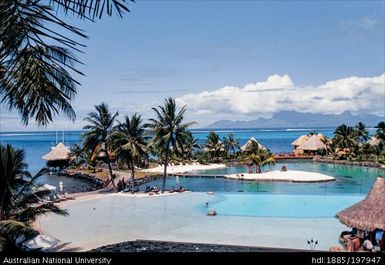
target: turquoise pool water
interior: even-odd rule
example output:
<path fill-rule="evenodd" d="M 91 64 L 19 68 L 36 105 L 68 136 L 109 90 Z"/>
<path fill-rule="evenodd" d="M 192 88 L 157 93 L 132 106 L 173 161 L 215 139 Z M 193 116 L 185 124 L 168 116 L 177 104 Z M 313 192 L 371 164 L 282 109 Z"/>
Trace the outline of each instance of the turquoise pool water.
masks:
<path fill-rule="evenodd" d="M 336 181 L 321 183 L 301 183 L 279 182 L 266 182 L 246 181 L 232 180 L 221 178 L 202 178 L 180 177 L 177 179 L 174 177 L 168 177 L 167 182 L 167 188 L 174 186 L 182 185 L 187 189 L 194 191 L 238 192 L 278 193 L 289 194 L 317 194 L 321 195 L 330 194 L 365 194 L 369 191 L 377 176 L 385 176 L 385 171 L 381 169 L 343 165 L 337 165 L 307 161 L 301 161 L 280 161 L 273 167 L 267 167 L 263 170 L 279 170 L 282 166 L 286 166 L 288 170 L 295 170 L 317 172 L 335 177 Z M 227 167 L 227 168 L 211 170 L 190 172 L 193 174 L 216 174 L 221 175 L 235 173 L 244 173 L 248 171 L 248 167 Z M 156 185 L 161 186 L 161 180 L 157 180 L 142 186 L 141 189 L 145 189 L 145 185 Z"/>
<path fill-rule="evenodd" d="M 209 209 L 213 209 L 217 211 L 218 215 L 242 216 L 265 217 L 296 218 L 330 218 L 335 216 L 340 211 L 356 203 L 364 198 L 364 196 L 344 195 L 335 195 L 331 196 L 319 195 L 302 195 L 264 194 L 242 194 L 223 193 L 214 196 L 216 197 L 209 203 Z"/>
<path fill-rule="evenodd" d="M 95 199 L 83 200 L 74 200 L 62 206 L 68 210 L 70 215 L 65 217 L 56 215 L 45 215 L 39 220 L 40 228 L 45 233 L 59 239 L 63 242 L 69 243 L 68 247 L 80 247 L 82 251 L 92 249 L 99 246 L 140 239 L 145 240 L 152 240 L 207 243 L 304 249 L 310 250 L 307 241 L 312 238 L 318 241 L 317 250 L 327 250 L 332 245 L 338 245 L 338 235 L 348 228 L 333 217 L 340 209 L 360 199 L 359 195 L 353 197 L 350 201 L 347 197 L 333 196 L 306 196 L 290 195 L 291 197 L 269 194 L 244 194 L 217 193 L 213 196 L 206 193 L 192 192 L 163 196 L 153 196 L 133 197 L 122 194 L 100 194 Z M 208 208 L 205 207 L 205 202 L 209 202 L 209 208 L 215 208 L 219 213 L 216 217 L 211 217 L 206 215 Z M 330 218 L 315 218 L 322 215 Z M 264 217 L 272 214 L 276 217 Z"/>

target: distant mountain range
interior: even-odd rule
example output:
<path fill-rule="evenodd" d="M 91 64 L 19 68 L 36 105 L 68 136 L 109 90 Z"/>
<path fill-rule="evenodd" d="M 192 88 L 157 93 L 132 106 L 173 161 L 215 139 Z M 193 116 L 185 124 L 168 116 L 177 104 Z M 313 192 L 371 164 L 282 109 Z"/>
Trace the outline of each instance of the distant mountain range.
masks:
<path fill-rule="evenodd" d="M 378 124 L 379 120 L 384 122 L 385 118 L 370 114 L 363 114 L 353 115 L 348 110 L 338 115 L 330 114 L 323 114 L 303 113 L 292 111 L 285 111 L 274 114 L 270 119 L 260 118 L 255 120 L 243 121 L 219 120 L 203 128 L 229 129 L 234 128 L 306 128 L 329 127 L 335 127 L 343 124 L 350 125 L 354 125 L 362 121 L 368 127 L 373 127 Z"/>

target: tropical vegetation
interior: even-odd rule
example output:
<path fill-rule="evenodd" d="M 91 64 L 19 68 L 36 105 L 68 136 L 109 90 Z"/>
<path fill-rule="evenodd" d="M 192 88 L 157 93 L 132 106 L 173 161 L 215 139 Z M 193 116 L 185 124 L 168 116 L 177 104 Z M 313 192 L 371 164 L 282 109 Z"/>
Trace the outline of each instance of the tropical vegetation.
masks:
<path fill-rule="evenodd" d="M 194 122 L 183 123 L 186 106 L 183 106 L 178 112 L 175 100 L 171 98 L 169 98 L 164 101 L 164 105 L 157 108 L 152 108 L 156 117 L 150 119 L 146 127 L 149 128 L 153 138 L 150 140 L 149 145 L 155 152 L 162 163 L 164 168 L 162 183 L 162 193 L 165 191 L 166 187 L 167 167 L 169 162 L 169 158 L 173 155 L 178 156 L 182 156 L 184 152 L 185 147 L 190 145 L 191 147 L 192 136 L 188 129 Z"/>
<path fill-rule="evenodd" d="M 250 141 L 247 145 L 245 151 L 243 155 L 243 161 L 247 163 L 250 167 L 250 165 L 254 165 L 256 169 L 256 173 L 260 173 L 262 172 L 261 167 L 267 165 L 274 165 L 275 163 L 275 159 L 273 154 L 266 148 L 261 146 L 258 142 L 254 141 Z"/>
<path fill-rule="evenodd" d="M 142 121 L 141 115 L 135 113 L 130 118 L 127 114 L 124 118 L 124 122 L 117 125 L 114 129 L 111 135 L 112 148 L 116 158 L 126 161 L 128 169 L 131 169 L 131 192 L 134 193 L 135 189 L 135 166 L 137 165 L 141 166 L 148 160 L 147 149 L 145 138 L 145 130 Z"/>
<path fill-rule="evenodd" d="M 10 145 L 0 145 L 0 251 L 10 251 L 17 250 L 17 244 L 23 240 L 28 238 L 34 234 L 34 230 L 31 227 L 32 222 L 41 214 L 52 213 L 63 215 L 67 215 L 66 211 L 61 209 L 46 199 L 51 192 L 50 190 L 35 186 L 36 179 L 47 173 L 47 169 L 43 169 L 33 176 L 27 169 L 27 165 L 25 162 L 25 154 L 23 150 L 15 149 Z"/>

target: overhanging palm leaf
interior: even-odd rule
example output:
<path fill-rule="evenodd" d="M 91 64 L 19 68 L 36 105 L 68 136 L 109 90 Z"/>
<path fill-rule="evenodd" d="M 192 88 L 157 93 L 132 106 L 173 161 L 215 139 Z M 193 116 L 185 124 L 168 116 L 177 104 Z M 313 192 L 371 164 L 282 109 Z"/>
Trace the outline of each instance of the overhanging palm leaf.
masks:
<path fill-rule="evenodd" d="M 78 83 L 74 76 L 81 73 L 75 66 L 80 62 L 73 52 L 81 52 L 84 45 L 72 39 L 71 35 L 83 38 L 88 38 L 82 30 L 67 23 L 58 17 L 55 11 L 60 10 L 78 15 L 83 18 L 92 19 L 103 14 L 112 15 L 115 9 L 117 16 L 122 16 L 123 12 L 128 10 L 128 0 L 53 0 L 49 1 L 37 0 L 1 0 L 0 5 L 0 102 L 9 109 L 18 111 L 24 124 L 28 124 L 29 119 L 34 118 L 39 125 L 46 125 L 54 119 L 52 118 L 60 113 L 64 113 L 73 121 L 76 116 L 70 103 L 76 95 Z M 52 26 L 60 29 L 52 31 Z"/>
<path fill-rule="evenodd" d="M 24 151 L 12 148 L 10 145 L 4 146 L 0 144 L 0 180 L 1 184 L 0 191 L 1 200 L 0 215 L 0 248 L 3 248 L 3 244 L 7 244 L 16 245 L 16 240 L 22 236 L 26 237 L 31 234 L 32 230 L 29 224 L 36 219 L 36 217 L 42 214 L 53 213 L 63 215 L 68 215 L 66 211 L 59 208 L 51 203 L 45 201 L 44 199 L 51 191 L 44 189 L 33 189 L 35 180 L 39 177 L 47 172 L 44 168 L 33 177 L 27 170 L 27 166 L 24 160 Z"/>
<path fill-rule="evenodd" d="M 11 240 L 15 241 L 20 237 L 24 236 L 27 237 L 32 235 L 33 231 L 29 225 L 23 222 L 18 221 L 14 220 L 1 220 L 0 223 L 0 234 L 9 236 Z"/>

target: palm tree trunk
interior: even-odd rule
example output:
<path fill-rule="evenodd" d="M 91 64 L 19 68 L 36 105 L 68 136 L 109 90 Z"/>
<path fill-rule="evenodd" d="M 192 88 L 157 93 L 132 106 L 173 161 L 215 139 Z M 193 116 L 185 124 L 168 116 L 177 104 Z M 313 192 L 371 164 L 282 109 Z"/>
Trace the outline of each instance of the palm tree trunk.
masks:
<path fill-rule="evenodd" d="M 110 157 L 108 153 L 108 148 L 106 143 L 105 146 L 105 151 L 107 160 L 107 164 L 109 169 L 110 180 L 112 183 L 113 189 L 116 191 L 114 192 L 118 192 L 117 187 L 115 183 L 114 177 L 111 164 Z"/>
<path fill-rule="evenodd" d="M 164 168 L 164 172 L 162 182 L 162 186 L 161 193 L 165 193 L 164 192 L 166 188 L 166 184 L 167 170 L 169 155 L 169 148 L 170 142 L 167 143 L 167 148 L 165 154 L 165 158 L 164 163 L 165 161 Z"/>
<path fill-rule="evenodd" d="M 164 193 L 166 186 L 167 169 L 168 163 L 168 151 L 166 151 L 165 158 L 164 163 L 165 161 L 164 168 L 164 172 L 162 182 L 162 186 L 161 193 Z"/>
<path fill-rule="evenodd" d="M 131 161 L 131 192 L 133 195 L 135 191 L 134 190 L 135 184 L 134 179 L 135 181 L 134 173 L 135 175 L 134 160 L 133 158 Z"/>

